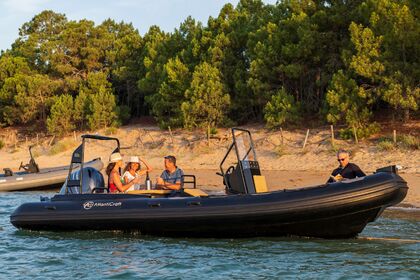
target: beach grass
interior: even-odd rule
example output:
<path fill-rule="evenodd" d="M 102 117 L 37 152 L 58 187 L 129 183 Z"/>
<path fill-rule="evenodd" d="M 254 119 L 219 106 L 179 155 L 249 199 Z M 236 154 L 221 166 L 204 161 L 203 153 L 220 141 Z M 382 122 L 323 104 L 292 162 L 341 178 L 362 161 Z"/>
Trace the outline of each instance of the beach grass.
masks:
<path fill-rule="evenodd" d="M 52 146 L 49 150 L 48 153 L 48 155 L 55 155 L 69 150 L 75 147 L 78 144 L 73 139 L 69 138 L 68 139 L 64 139 L 59 141 Z"/>

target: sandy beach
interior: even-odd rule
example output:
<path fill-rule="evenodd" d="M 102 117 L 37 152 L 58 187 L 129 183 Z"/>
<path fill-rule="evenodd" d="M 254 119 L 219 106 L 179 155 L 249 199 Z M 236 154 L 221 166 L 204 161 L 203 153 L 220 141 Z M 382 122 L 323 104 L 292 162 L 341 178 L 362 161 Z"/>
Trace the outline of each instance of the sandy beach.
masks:
<path fill-rule="evenodd" d="M 163 156 L 170 154 L 177 156 L 179 166 L 187 173 L 196 175 L 199 187 L 209 190 L 223 190 L 221 177 L 215 174 L 219 167 L 220 162 L 231 142 L 230 130 L 226 129 L 219 129 L 217 134 L 212 136 L 209 144 L 203 131 L 194 131 L 176 130 L 169 132 L 152 127 L 128 126 L 116 130 L 111 136 L 118 137 L 121 142 L 121 152 L 126 160 L 132 155 L 137 155 L 147 160 L 154 170 L 150 173 L 153 178 L 159 175 L 163 168 Z M 258 160 L 270 190 L 274 190 L 312 186 L 325 183 L 330 173 L 337 166 L 335 151 L 331 145 L 328 130 L 314 130 L 310 135 L 306 147 L 302 150 L 302 144 L 305 137 L 305 131 L 283 131 L 282 135 L 278 132 L 268 131 L 259 126 L 250 128 L 257 151 Z M 408 183 L 410 189 L 403 204 L 420 207 L 420 150 L 405 150 L 381 151 L 369 142 L 362 142 L 356 145 L 350 140 L 335 140 L 335 148 L 342 147 L 350 150 L 352 154 L 351 161 L 357 164 L 367 173 L 372 173 L 378 168 L 389 165 L 397 164 L 402 166 L 401 175 Z M 46 137 L 40 140 L 33 150 L 34 155 L 40 168 L 64 165 L 69 165 L 72 151 L 80 142 L 80 132 L 74 140 L 74 136 L 58 140 Z M 29 162 L 28 145 L 36 144 L 33 138 L 22 142 L 17 145 L 9 145 L 0 150 L 0 170 L 7 167 L 16 171 L 21 162 Z M 114 147 L 114 143 L 90 141 L 86 145 L 85 161 L 100 156 L 106 165 L 110 153 Z M 105 134 L 104 130 L 90 133 Z M 232 157 L 230 163 L 235 162 Z"/>

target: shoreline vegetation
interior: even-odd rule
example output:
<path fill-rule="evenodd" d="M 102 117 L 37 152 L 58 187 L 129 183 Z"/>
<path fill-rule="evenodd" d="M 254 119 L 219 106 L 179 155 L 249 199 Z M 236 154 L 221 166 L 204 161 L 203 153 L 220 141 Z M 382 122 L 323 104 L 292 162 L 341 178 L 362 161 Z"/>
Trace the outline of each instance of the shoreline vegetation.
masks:
<path fill-rule="evenodd" d="M 337 133 L 332 146 L 331 131 L 329 127 L 311 128 L 304 149 L 303 145 L 307 134 L 307 129 L 281 130 L 270 130 L 265 128 L 263 124 L 254 124 L 244 127 L 251 130 L 256 147 L 258 160 L 265 176 L 270 190 L 311 186 L 325 183 L 330 173 L 337 165 L 335 153 L 338 148 L 345 148 L 351 151 L 351 161 L 359 165 L 365 172 L 370 173 L 383 166 L 397 164 L 402 166 L 401 175 L 408 182 L 410 190 L 402 205 L 420 207 L 420 167 L 418 163 L 420 156 L 420 149 L 415 149 L 398 142 L 390 149 L 382 149 L 380 142 L 386 133 L 376 135 L 356 143 L 354 139 L 341 139 Z M 231 141 L 230 129 L 220 127 L 208 138 L 204 129 L 187 130 L 183 129 L 163 130 L 149 122 L 140 124 L 133 124 L 112 129 L 104 129 L 95 131 L 77 132 L 61 138 L 50 135 L 46 136 L 21 136 L 19 143 L 5 141 L 5 145 L 0 151 L 0 170 L 7 167 L 16 171 L 21 161 L 29 161 L 28 146 L 35 145 L 32 150 L 40 168 L 69 164 L 72 152 L 80 143 L 80 134 L 92 134 L 111 135 L 119 138 L 122 146 L 122 153 L 126 161 L 133 154 L 144 158 L 154 167 L 151 176 L 153 182 L 163 167 L 163 157 L 170 154 L 175 155 L 181 168 L 197 176 L 198 186 L 211 191 L 223 191 L 222 180 L 215 173 Z M 106 165 L 110 153 L 113 149 L 112 144 L 90 141 L 87 145 L 85 159 L 89 160 L 100 156 Z M 412 122 L 399 127 L 399 130 L 420 131 L 419 122 Z M 7 139 L 3 130 L 0 139 Z"/>
<path fill-rule="evenodd" d="M 58 137 L 77 131 L 94 130 L 127 124 L 140 117 L 153 117 L 161 129 L 202 128 L 211 131 L 219 127 L 229 127 L 257 122 L 273 129 L 325 125 L 343 126 L 340 130 L 341 137 L 364 139 L 380 131 L 380 121 L 401 123 L 419 120 L 420 40 L 419 8 L 417 2 L 412 0 L 302 1 L 280 1 L 276 4 L 267 4 L 259 0 L 240 0 L 236 7 L 229 3 L 225 4 L 216 18 L 210 17 L 205 25 L 188 16 L 173 32 L 165 32 L 153 25 L 142 37 L 132 24 L 108 19 L 99 24 L 87 19 L 69 20 L 66 15 L 47 10 L 36 15 L 19 29 L 19 35 L 11 47 L 0 54 L 0 127 L 28 126 L 37 132 L 47 132 Z M 382 148 L 393 148 L 385 140 Z"/>

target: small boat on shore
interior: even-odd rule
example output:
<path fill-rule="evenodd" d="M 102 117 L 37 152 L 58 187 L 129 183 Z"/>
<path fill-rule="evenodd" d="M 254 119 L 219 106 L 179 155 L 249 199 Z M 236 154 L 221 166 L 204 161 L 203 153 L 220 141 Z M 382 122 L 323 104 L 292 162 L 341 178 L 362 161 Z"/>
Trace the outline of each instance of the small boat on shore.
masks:
<path fill-rule="evenodd" d="M 250 132 L 242 129 L 232 128 L 233 141 L 220 165 L 221 174 L 226 191 L 224 195 L 210 195 L 204 191 L 197 189 L 194 175 L 186 175 L 184 182 L 184 189 L 178 192 L 163 190 L 141 190 L 120 194 L 109 194 L 101 174 L 93 168 L 85 168 L 69 177 L 59 194 L 49 198 L 42 198 L 40 202 L 25 203 L 18 207 L 10 216 L 11 223 L 17 228 L 36 230 L 118 230 L 138 231 L 143 234 L 162 236 L 193 237 L 226 237 L 281 236 L 291 235 L 328 238 L 348 238 L 357 236 L 369 222 L 375 221 L 386 208 L 399 203 L 405 198 L 408 189 L 407 184 L 397 173 L 395 166 L 378 169 L 376 173 L 360 178 L 345 181 L 298 189 L 269 192 L 261 174 Z M 116 140 L 118 145 L 115 151 L 119 151 L 119 140 L 114 138 L 84 134 L 82 143 L 73 154 L 71 165 L 83 163 L 83 144 L 86 138 L 102 140 Z M 228 158 L 232 159 L 232 153 L 236 158 L 235 163 L 224 168 Z M 192 189 L 187 188 L 187 184 L 191 184 Z"/>
<path fill-rule="evenodd" d="M 69 166 L 63 166 L 47 168 L 39 168 L 32 154 L 32 146 L 29 147 L 30 159 L 29 163 L 24 165 L 21 162 L 19 169 L 24 171 L 13 172 L 10 168 L 4 168 L 4 173 L 0 175 L 0 191 L 18 191 L 40 189 L 56 189 L 61 187 L 69 174 Z M 100 170 L 103 168 L 103 164 L 100 158 L 97 158 L 85 163 L 85 165 Z"/>

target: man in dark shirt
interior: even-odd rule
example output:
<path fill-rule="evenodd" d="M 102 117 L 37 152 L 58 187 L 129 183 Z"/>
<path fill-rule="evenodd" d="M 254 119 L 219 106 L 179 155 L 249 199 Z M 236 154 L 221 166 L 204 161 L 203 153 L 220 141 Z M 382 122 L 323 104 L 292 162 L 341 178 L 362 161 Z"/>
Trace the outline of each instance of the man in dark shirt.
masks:
<path fill-rule="evenodd" d="M 336 181 L 341 181 L 344 179 L 353 179 L 353 178 L 366 176 L 366 174 L 355 164 L 349 162 L 349 154 L 347 151 L 340 149 L 337 153 L 337 160 L 339 161 L 340 165 L 339 167 L 334 170 L 333 171 L 327 183 L 338 182 Z"/>

